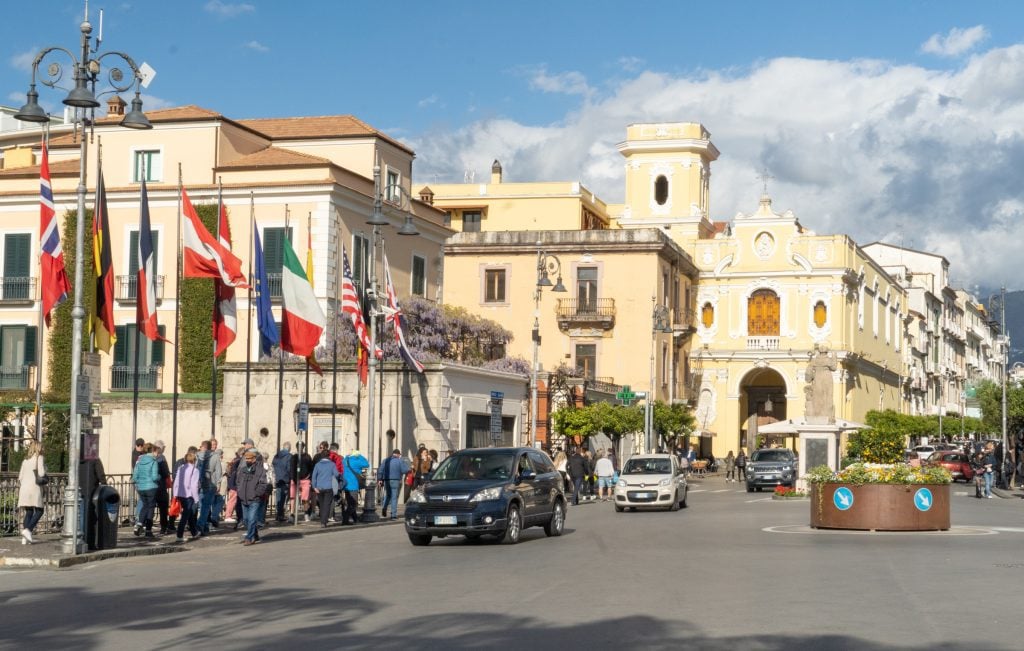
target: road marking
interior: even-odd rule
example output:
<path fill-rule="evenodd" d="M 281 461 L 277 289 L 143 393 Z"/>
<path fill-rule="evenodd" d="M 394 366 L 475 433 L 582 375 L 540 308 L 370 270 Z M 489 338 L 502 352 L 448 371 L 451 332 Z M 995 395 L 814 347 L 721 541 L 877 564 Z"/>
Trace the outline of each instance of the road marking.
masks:
<path fill-rule="evenodd" d="M 1018 527 L 986 527 L 987 528 L 999 532 L 1024 533 L 1024 528 Z"/>
<path fill-rule="evenodd" d="M 716 493 L 733 492 L 729 489 L 721 489 L 712 491 L 710 492 Z"/>
<path fill-rule="evenodd" d="M 761 498 L 750 500 L 746 500 L 745 504 L 746 503 L 752 503 L 764 501 L 769 501 L 773 498 L 769 497 L 763 497 L 765 498 Z"/>
<path fill-rule="evenodd" d="M 691 493 L 698 493 L 705 492 L 708 490 L 706 489 L 689 489 L 688 492 Z"/>
<path fill-rule="evenodd" d="M 830 529 L 815 529 L 806 525 L 784 525 L 784 526 L 763 527 L 762 531 L 770 533 L 822 535 L 861 535 L 882 536 L 905 535 L 950 536 L 969 536 L 996 535 L 998 532 L 996 527 L 981 527 L 955 526 L 946 531 L 874 531 Z M 1024 528 L 1019 530 L 1024 532 Z"/>

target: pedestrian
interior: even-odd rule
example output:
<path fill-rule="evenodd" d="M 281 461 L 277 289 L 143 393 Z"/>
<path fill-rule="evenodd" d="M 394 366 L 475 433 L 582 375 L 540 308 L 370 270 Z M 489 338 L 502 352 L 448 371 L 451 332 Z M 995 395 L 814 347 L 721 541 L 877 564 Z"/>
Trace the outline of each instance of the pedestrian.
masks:
<path fill-rule="evenodd" d="M 398 501 L 402 482 L 405 476 L 409 471 L 409 463 L 402 457 L 400 449 L 395 448 L 390 457 L 382 461 L 377 471 L 377 484 L 386 492 L 382 508 L 382 516 L 386 516 L 389 503 L 392 511 L 391 519 L 397 519 Z"/>
<path fill-rule="evenodd" d="M 432 460 L 429 453 L 425 447 L 419 449 L 418 453 L 413 465 L 414 481 L 413 488 L 418 489 L 426 482 L 430 475 L 432 466 Z"/>
<path fill-rule="evenodd" d="M 310 498 L 310 478 L 313 467 L 313 460 L 305 450 L 305 445 L 302 441 L 296 443 L 296 452 L 292 457 L 289 473 L 291 480 L 291 488 L 290 495 L 293 500 L 299 500 L 296 504 L 300 504 L 305 516 L 305 521 L 309 522 L 313 507 Z M 295 496 L 298 488 L 298 497 Z"/>
<path fill-rule="evenodd" d="M 587 473 L 585 479 L 585 487 L 588 501 L 592 501 L 596 499 L 596 477 L 595 468 L 596 460 L 589 449 L 585 449 L 583 454 L 587 464 Z"/>
<path fill-rule="evenodd" d="M 200 481 L 199 474 L 196 464 L 196 453 L 189 451 L 185 456 L 174 477 L 173 490 L 173 495 L 182 508 L 176 531 L 176 543 L 184 542 L 184 531 L 187 526 L 193 540 L 199 537 L 199 530 L 197 524 L 197 505 L 200 497 L 199 488 Z"/>
<path fill-rule="evenodd" d="M 136 463 L 139 457 L 144 453 L 144 449 L 145 441 L 143 438 L 137 438 L 135 441 L 135 445 L 132 454 L 132 468 L 134 469 Z"/>
<path fill-rule="evenodd" d="M 985 455 L 983 451 L 977 451 L 970 456 L 970 465 L 974 473 L 975 498 L 984 498 L 983 492 L 985 467 Z"/>
<path fill-rule="evenodd" d="M 18 506 L 24 509 L 25 513 L 21 533 L 23 546 L 34 542 L 33 533 L 44 512 L 44 499 L 43 494 L 45 487 L 49 480 L 46 470 L 43 454 L 43 444 L 39 441 L 33 440 L 28 443 L 26 457 L 22 462 L 19 474 L 19 489 Z"/>
<path fill-rule="evenodd" d="M 156 492 L 159 479 L 159 473 L 155 456 L 153 452 L 153 445 L 147 442 L 144 446 L 144 454 L 139 457 L 132 474 L 132 478 L 139 496 L 141 507 L 134 531 L 136 536 L 143 535 L 150 539 L 155 537 L 152 531 L 153 523 L 153 514 Z"/>
<path fill-rule="evenodd" d="M 996 466 L 995 450 L 992 443 L 988 443 L 985 447 L 984 451 L 983 470 L 984 492 L 985 498 L 993 498 L 992 489 Z"/>
<path fill-rule="evenodd" d="M 201 536 L 209 533 L 210 512 L 213 504 L 214 494 L 211 476 L 211 466 L 213 458 L 211 451 L 211 444 L 209 440 L 203 440 L 200 444 L 197 459 L 197 469 L 199 473 L 200 489 L 200 497 L 198 509 L 197 523 Z"/>
<path fill-rule="evenodd" d="M 567 462 L 567 471 L 570 479 L 573 485 L 573 504 L 578 505 L 582 485 L 588 472 L 588 465 L 586 460 L 580 453 L 578 448 L 573 448 Z"/>
<path fill-rule="evenodd" d="M 429 449 L 428 452 L 431 462 L 430 473 L 436 470 L 439 464 L 439 452 L 435 449 Z"/>
<path fill-rule="evenodd" d="M 345 459 L 344 484 L 344 498 L 345 502 L 342 513 L 342 524 L 357 524 L 357 497 L 360 491 L 365 489 L 366 479 L 365 474 L 369 463 L 359 450 L 355 450 Z"/>
<path fill-rule="evenodd" d="M 166 459 L 163 453 L 165 448 L 162 440 L 155 440 L 153 444 L 158 473 L 158 479 L 155 497 L 155 505 L 159 513 L 161 535 L 171 533 L 168 514 L 170 504 L 169 491 L 172 487 L 172 475 Z"/>
<path fill-rule="evenodd" d="M 210 438 L 210 449 L 211 455 L 209 467 L 209 474 L 213 495 L 208 517 L 210 526 L 214 528 L 218 528 L 221 520 L 225 502 L 225 498 L 221 488 L 221 484 L 225 476 L 225 471 L 223 463 L 223 450 L 219 449 L 219 444 L 216 438 Z"/>
<path fill-rule="evenodd" d="M 285 442 L 282 447 L 275 455 L 273 461 L 273 466 L 275 478 L 275 504 L 276 516 L 275 520 L 280 523 L 286 520 L 287 507 L 289 495 L 289 470 L 291 459 L 291 443 Z"/>
<path fill-rule="evenodd" d="M 242 540 L 244 546 L 250 546 L 259 541 L 259 531 L 258 527 L 261 502 L 265 497 L 267 485 L 266 474 L 262 464 L 257 461 L 258 453 L 251 448 L 244 451 L 243 462 L 239 466 L 236 473 L 236 488 L 243 510 L 244 518 L 247 525 L 246 533 Z"/>
<path fill-rule="evenodd" d="M 612 493 L 613 483 L 614 467 L 611 461 L 606 454 L 602 451 L 595 463 L 595 472 L 597 476 L 599 495 L 601 501 L 607 501 Z"/>
<path fill-rule="evenodd" d="M 242 462 L 242 456 L 245 450 L 244 447 L 239 447 L 236 452 L 235 457 L 229 463 L 227 467 L 227 498 L 224 523 L 235 525 L 233 530 L 237 530 L 239 523 L 243 520 L 241 505 L 237 498 L 237 488 L 235 478 L 238 467 Z"/>
<path fill-rule="evenodd" d="M 747 477 L 745 467 L 746 469 L 747 457 L 743 448 L 741 448 L 736 458 L 735 465 L 736 467 L 737 481 L 746 481 Z"/>
<path fill-rule="evenodd" d="M 567 475 L 567 456 L 561 447 L 557 447 L 553 462 L 562 479 L 562 486 L 564 491 L 567 491 L 569 487 L 569 483 Z"/>
<path fill-rule="evenodd" d="M 334 493 L 340 474 L 336 466 L 325 449 L 323 455 L 318 455 L 319 459 L 314 466 L 311 479 L 311 486 L 317 497 L 321 527 L 326 528 L 333 512 Z"/>
<path fill-rule="evenodd" d="M 736 480 L 735 473 L 736 475 L 736 459 L 732 450 L 729 450 L 724 462 L 725 463 L 726 477 L 726 482 L 735 482 Z"/>

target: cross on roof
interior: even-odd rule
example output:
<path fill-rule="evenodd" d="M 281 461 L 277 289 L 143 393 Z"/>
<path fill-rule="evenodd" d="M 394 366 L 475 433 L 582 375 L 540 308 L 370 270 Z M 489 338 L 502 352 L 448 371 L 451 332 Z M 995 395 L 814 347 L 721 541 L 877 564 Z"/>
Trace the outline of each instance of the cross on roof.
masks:
<path fill-rule="evenodd" d="M 768 181 L 776 178 L 769 174 L 767 166 L 765 167 L 761 173 L 756 177 L 763 182 L 763 194 L 766 195 L 768 194 Z"/>

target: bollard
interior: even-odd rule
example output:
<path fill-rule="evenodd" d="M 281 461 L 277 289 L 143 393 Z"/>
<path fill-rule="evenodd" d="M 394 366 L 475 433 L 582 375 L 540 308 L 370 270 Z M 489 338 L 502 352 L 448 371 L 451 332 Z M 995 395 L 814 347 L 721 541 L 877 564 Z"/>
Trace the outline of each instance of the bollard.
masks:
<path fill-rule="evenodd" d="M 380 519 L 376 512 L 376 484 L 368 481 L 364 491 L 363 512 L 360 518 L 360 522 L 365 523 L 371 523 L 376 522 Z"/>

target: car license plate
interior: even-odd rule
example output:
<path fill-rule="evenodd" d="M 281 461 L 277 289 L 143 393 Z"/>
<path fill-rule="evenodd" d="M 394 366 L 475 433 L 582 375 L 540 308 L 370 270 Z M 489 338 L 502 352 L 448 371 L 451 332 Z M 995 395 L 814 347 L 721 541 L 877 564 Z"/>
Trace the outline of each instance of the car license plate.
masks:
<path fill-rule="evenodd" d="M 766 474 L 765 477 L 765 479 L 775 479 L 776 475 L 774 474 Z"/>
<path fill-rule="evenodd" d="M 457 520 L 456 516 L 434 516 L 434 525 L 457 525 Z"/>
<path fill-rule="evenodd" d="M 655 493 L 653 492 L 638 492 L 636 497 L 643 498 L 651 498 L 655 497 Z"/>

